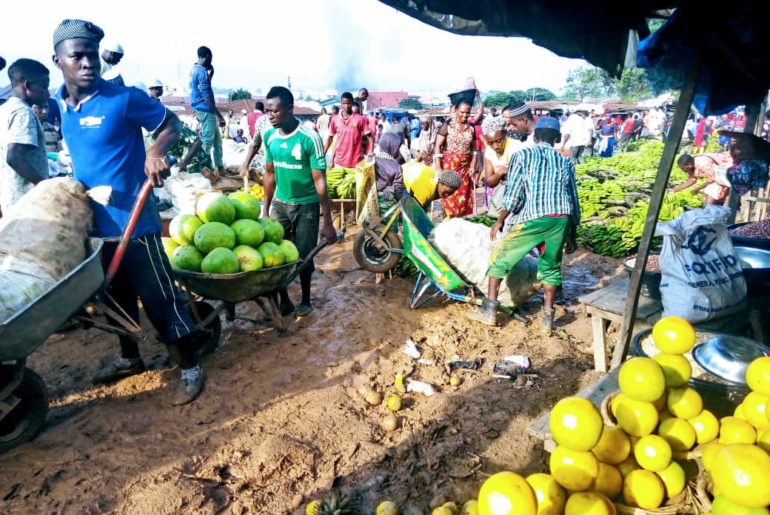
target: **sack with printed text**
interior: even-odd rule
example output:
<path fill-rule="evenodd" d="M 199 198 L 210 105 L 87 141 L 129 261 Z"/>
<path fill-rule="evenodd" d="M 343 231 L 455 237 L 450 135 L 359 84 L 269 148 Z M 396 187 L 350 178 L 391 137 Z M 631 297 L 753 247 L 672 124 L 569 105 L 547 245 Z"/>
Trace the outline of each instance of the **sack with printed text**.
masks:
<path fill-rule="evenodd" d="M 678 316 L 695 323 L 726 316 L 744 310 L 746 301 L 747 287 L 740 262 L 726 227 L 730 214 L 730 210 L 717 206 L 709 206 L 703 209 L 689 211 L 670 222 L 659 224 L 655 234 L 663 236 L 663 246 L 660 258 L 660 266 L 662 277 L 660 288 L 664 310 L 663 316 Z"/>

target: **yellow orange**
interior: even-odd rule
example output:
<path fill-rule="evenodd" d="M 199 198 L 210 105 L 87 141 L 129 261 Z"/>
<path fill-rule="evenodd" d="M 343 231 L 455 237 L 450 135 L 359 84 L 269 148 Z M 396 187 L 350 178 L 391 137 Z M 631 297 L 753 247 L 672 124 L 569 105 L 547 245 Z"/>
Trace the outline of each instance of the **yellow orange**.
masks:
<path fill-rule="evenodd" d="M 497 473 L 489 477 L 481 486 L 478 497 L 478 507 L 479 515 L 537 515 L 537 502 L 535 494 L 527 481 L 520 475 L 508 471 Z"/>
<path fill-rule="evenodd" d="M 630 506 L 639 507 L 647 510 L 651 510 L 657 508 L 662 504 L 665 493 L 665 487 L 661 480 L 655 473 L 645 470 L 634 470 L 625 478 L 623 489 L 623 498 L 625 503 Z"/>
<path fill-rule="evenodd" d="M 659 364 L 650 358 L 637 357 L 625 362 L 621 367 L 619 372 L 618 381 L 621 391 L 627 396 L 635 400 L 643 402 L 652 402 L 656 400 L 664 393 L 665 387 L 665 377 L 662 369 Z"/>
<path fill-rule="evenodd" d="M 759 431 L 757 436 L 756 445 L 758 446 L 770 454 L 770 428 Z"/>
<path fill-rule="evenodd" d="M 577 451 L 589 451 L 596 445 L 600 438 L 603 428 L 603 421 L 598 409 L 594 404 L 586 399 L 577 397 L 569 397 L 561 400 L 555 405 L 550 414 L 550 431 L 557 444 Z"/>
<path fill-rule="evenodd" d="M 756 441 L 756 431 L 752 425 L 748 422 L 734 417 L 725 417 L 721 419 L 719 443 L 724 445 L 737 444 L 754 444 Z"/>
<path fill-rule="evenodd" d="M 665 439 L 657 435 L 648 435 L 641 438 L 634 446 L 634 456 L 637 462 L 642 468 L 655 472 L 663 470 L 671 463 L 672 451 L 670 446 Z"/>
<path fill-rule="evenodd" d="M 765 396 L 770 397 L 770 356 L 763 356 L 752 361 L 747 368 L 746 373 L 746 380 L 749 387 L 755 392 Z"/>
<path fill-rule="evenodd" d="M 669 390 L 667 401 L 668 410 L 676 417 L 684 419 L 689 419 L 699 415 L 703 408 L 703 403 L 700 394 L 691 388 L 674 388 Z"/>
<path fill-rule="evenodd" d="M 588 490 L 598 476 L 598 461 L 592 452 L 574 451 L 558 445 L 551 455 L 549 463 L 551 474 L 556 481 L 563 487 L 573 492 Z"/>
<path fill-rule="evenodd" d="M 663 483 L 666 491 L 666 497 L 669 499 L 678 495 L 684 490 L 686 482 L 686 478 L 684 470 L 676 461 L 672 461 L 665 469 L 656 473 Z"/>
<path fill-rule="evenodd" d="M 662 318 L 653 326 L 652 335 L 656 347 L 664 353 L 669 354 L 683 354 L 689 351 L 694 345 L 696 341 L 696 334 L 691 324 L 685 319 L 678 317 L 671 316 Z"/>
<path fill-rule="evenodd" d="M 692 367 L 688 359 L 682 355 L 674 354 L 659 354 L 653 358 L 661 367 L 663 371 L 667 387 L 680 387 L 686 385 L 690 378 L 692 371 Z"/>
<path fill-rule="evenodd" d="M 743 403 L 742 403 L 738 405 L 734 411 L 734 415 L 733 416 L 740 419 L 748 422 L 748 418 L 746 413 L 745 411 L 745 407 Z"/>
<path fill-rule="evenodd" d="M 556 481 L 551 475 L 543 473 L 538 473 L 527 476 L 526 480 L 534 491 L 537 501 L 538 510 L 536 515 L 560 515 L 563 513 L 567 497 L 567 493 Z"/>
<path fill-rule="evenodd" d="M 629 455 L 631 448 L 629 437 L 620 427 L 605 427 L 597 445 L 591 450 L 599 461 L 612 465 L 616 465 L 624 461 Z"/>
<path fill-rule="evenodd" d="M 715 486 L 721 493 L 732 501 L 749 508 L 759 508 L 770 505 L 770 455 L 755 445 L 738 444 L 725 446 L 718 451 L 714 458 L 711 472 Z"/>
<path fill-rule="evenodd" d="M 478 501 L 474 500 L 468 500 L 463 506 L 462 510 L 461 515 L 479 515 L 478 506 Z"/>
<path fill-rule="evenodd" d="M 711 515 L 770 515 L 770 511 L 766 508 L 749 508 L 733 502 L 723 495 L 718 495 L 713 499 Z"/>
<path fill-rule="evenodd" d="M 636 461 L 633 455 L 634 454 L 630 454 L 628 458 L 621 463 L 617 465 L 618 470 L 620 471 L 622 476 L 625 478 L 628 474 L 634 470 L 639 470 L 641 468 Z"/>
<path fill-rule="evenodd" d="M 658 429 L 658 435 L 662 437 L 670 446 L 673 451 L 685 452 L 694 446 L 696 439 L 696 433 L 694 428 L 688 421 L 673 417 L 661 422 Z"/>
<path fill-rule="evenodd" d="M 701 459 L 703 466 L 705 470 L 710 471 L 713 463 L 713 460 L 716 454 L 723 446 L 723 445 L 713 440 L 712 442 L 704 446 L 701 451 Z"/>
<path fill-rule="evenodd" d="M 564 515 L 615 515 L 617 510 L 609 499 L 600 493 L 594 492 L 579 492 L 571 494 L 565 506 Z"/>
<path fill-rule="evenodd" d="M 719 421 L 710 411 L 704 409 L 695 417 L 688 419 L 688 421 L 692 426 L 695 432 L 697 444 L 701 445 L 712 441 L 719 435 Z"/>
<path fill-rule="evenodd" d="M 658 425 L 659 415 L 653 404 L 649 402 L 645 402 L 637 401 L 626 396 L 617 406 L 617 413 L 616 417 L 619 425 L 626 433 L 632 436 L 642 437 L 652 433 Z"/>
<path fill-rule="evenodd" d="M 744 412 L 749 423 L 757 429 L 764 429 L 770 427 L 770 421 L 767 410 L 768 404 L 768 397 L 756 392 L 750 392 L 743 401 Z"/>
<path fill-rule="evenodd" d="M 618 469 L 611 465 L 600 462 L 598 475 L 591 488 L 591 490 L 601 493 L 611 499 L 617 497 L 622 491 L 623 481 L 623 477 Z"/>

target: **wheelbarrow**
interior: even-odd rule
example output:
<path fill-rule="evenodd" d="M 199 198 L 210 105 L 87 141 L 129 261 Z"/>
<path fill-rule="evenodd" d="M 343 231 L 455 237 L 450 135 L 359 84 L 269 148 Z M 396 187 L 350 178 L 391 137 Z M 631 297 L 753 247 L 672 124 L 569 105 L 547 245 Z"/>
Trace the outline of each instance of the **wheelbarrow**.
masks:
<path fill-rule="evenodd" d="M 193 316 L 197 324 L 208 327 L 215 326 L 220 333 L 221 329 L 219 314 L 225 310 L 228 320 L 235 320 L 235 304 L 251 300 L 255 301 L 278 331 L 285 331 L 285 325 L 276 302 L 279 291 L 288 287 L 294 280 L 312 261 L 319 252 L 330 243 L 324 240 L 312 250 L 308 256 L 303 260 L 274 267 L 232 274 L 211 274 L 178 270 L 174 271 L 175 277 L 187 297 Z M 196 300 L 196 296 L 205 299 L 219 301 L 215 307 L 201 300 Z M 344 237 L 344 232 L 337 232 L 338 242 Z"/>
<path fill-rule="evenodd" d="M 412 196 L 406 195 L 383 215 L 383 219 L 387 221 L 383 227 L 375 229 L 364 227 L 354 243 L 354 251 L 357 261 L 364 269 L 375 272 L 387 271 L 393 267 L 403 255 L 417 267 L 418 273 L 409 303 L 410 309 L 417 309 L 437 297 L 442 297 L 480 307 L 485 295 L 466 280 L 429 242 L 429 236 L 435 226 L 419 204 Z M 522 322 L 527 322 L 513 308 L 500 305 L 500 310 Z M 403 239 L 396 234 L 400 218 Z"/>

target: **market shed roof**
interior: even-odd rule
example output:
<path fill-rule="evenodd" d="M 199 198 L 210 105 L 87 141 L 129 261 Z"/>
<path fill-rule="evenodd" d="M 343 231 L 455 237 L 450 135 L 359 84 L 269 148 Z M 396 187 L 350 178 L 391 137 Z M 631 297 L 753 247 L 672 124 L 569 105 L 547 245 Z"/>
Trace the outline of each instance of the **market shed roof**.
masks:
<path fill-rule="evenodd" d="M 582 58 L 618 77 L 628 57 L 633 63 L 638 37 L 638 65 L 650 69 L 658 88 L 681 88 L 699 55 L 704 59 L 696 90 L 695 104 L 702 113 L 720 114 L 742 104 L 757 104 L 770 88 L 770 1 L 736 0 L 717 9 L 709 3 L 696 0 L 626 0 L 619 6 L 615 0 L 543 0 L 535 2 L 528 0 L 382 0 L 380 1 L 430 25 L 458 34 L 484 36 L 517 36 L 531 38 L 533 42 L 565 57 Z M 661 15 L 661 9 L 674 11 L 663 27 L 650 37 L 646 19 Z"/>

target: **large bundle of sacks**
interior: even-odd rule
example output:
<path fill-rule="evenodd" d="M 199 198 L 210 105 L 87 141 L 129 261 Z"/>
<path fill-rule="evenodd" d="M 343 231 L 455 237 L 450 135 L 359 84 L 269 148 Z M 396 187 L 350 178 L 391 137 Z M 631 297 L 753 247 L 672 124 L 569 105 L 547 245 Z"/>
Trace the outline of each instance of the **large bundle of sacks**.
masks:
<path fill-rule="evenodd" d="M 86 257 L 85 241 L 92 222 L 92 213 L 82 184 L 69 178 L 56 178 L 41 182 L 26 194 L 0 218 L 0 322 L 7 320 L 22 308 L 40 296 L 81 263 Z"/>
<path fill-rule="evenodd" d="M 489 264 L 489 258 L 497 243 L 490 240 L 490 229 L 486 226 L 458 218 L 445 221 L 435 227 L 430 237 L 431 243 L 463 277 L 486 294 L 488 281 L 486 275 Z M 498 300 L 504 305 L 516 308 L 528 300 L 539 290 L 540 284 L 537 278 L 537 260 L 531 256 L 526 256 L 509 274 L 501 285 Z"/>

